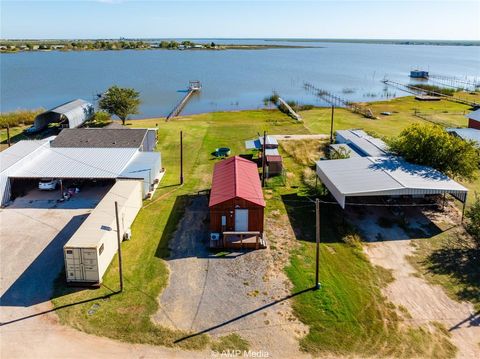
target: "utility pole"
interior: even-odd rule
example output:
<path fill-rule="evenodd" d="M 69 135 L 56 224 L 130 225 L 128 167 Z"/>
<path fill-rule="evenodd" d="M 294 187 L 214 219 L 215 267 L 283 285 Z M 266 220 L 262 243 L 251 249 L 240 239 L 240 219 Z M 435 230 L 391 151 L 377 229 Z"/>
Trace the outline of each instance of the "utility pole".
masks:
<path fill-rule="evenodd" d="M 319 272 L 319 258 L 320 230 L 320 202 L 318 198 L 317 198 L 315 203 L 316 205 L 316 267 L 315 284 L 315 288 L 316 290 L 320 289 Z"/>
<path fill-rule="evenodd" d="M 119 270 L 120 284 L 120 292 L 123 292 L 123 276 L 122 259 L 121 244 L 120 227 L 119 218 L 118 207 L 118 203 L 119 202 L 115 201 L 115 209 L 116 221 L 117 233 L 118 253 Z"/>
<path fill-rule="evenodd" d="M 266 131 L 264 131 L 263 139 L 262 154 L 262 187 L 265 187 L 266 169 Z"/>
<path fill-rule="evenodd" d="M 183 131 L 180 131 L 180 183 L 182 186 L 184 182 L 183 173 Z"/>
<path fill-rule="evenodd" d="M 331 121 L 330 138 L 330 144 L 334 143 L 333 142 L 333 135 L 334 119 L 334 105 L 332 105 L 331 108 Z"/>

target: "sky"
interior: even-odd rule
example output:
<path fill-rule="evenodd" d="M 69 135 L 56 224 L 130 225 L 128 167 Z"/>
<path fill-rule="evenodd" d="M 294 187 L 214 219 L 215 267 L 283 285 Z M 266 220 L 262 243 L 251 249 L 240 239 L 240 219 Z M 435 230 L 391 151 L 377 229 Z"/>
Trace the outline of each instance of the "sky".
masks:
<path fill-rule="evenodd" d="M 8 1 L 0 0 L 0 37 L 4 39 L 21 39 L 128 38 L 326 38 L 401 39 L 466 40 L 480 40 L 480 0 L 461 1 L 457 0 L 418 1 L 403 0 L 363 1 L 320 1 L 244 1 L 240 0 L 194 1 L 130 1 L 126 0 L 58 1 Z"/>

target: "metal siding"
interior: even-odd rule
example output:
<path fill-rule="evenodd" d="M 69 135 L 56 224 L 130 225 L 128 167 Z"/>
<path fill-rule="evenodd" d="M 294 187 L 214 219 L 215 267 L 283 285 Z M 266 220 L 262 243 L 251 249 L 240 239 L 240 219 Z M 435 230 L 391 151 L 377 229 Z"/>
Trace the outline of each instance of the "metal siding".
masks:
<path fill-rule="evenodd" d="M 122 238 L 126 230 L 130 228 L 135 218 L 142 206 L 141 185 L 141 181 L 118 181 L 105 196 L 70 239 L 64 246 L 64 254 L 68 249 L 83 248 L 95 248 L 98 259 L 98 270 L 100 281 L 116 253 L 118 249 L 117 240 L 115 212 L 114 202 L 118 202 L 120 225 L 120 235 Z M 103 243 L 104 248 L 101 255 L 98 254 L 98 250 Z"/>

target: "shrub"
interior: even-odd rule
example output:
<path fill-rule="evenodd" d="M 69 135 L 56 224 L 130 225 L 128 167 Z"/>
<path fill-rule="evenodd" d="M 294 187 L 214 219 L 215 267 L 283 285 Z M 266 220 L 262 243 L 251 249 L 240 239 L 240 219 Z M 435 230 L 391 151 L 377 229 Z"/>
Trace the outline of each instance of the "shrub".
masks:
<path fill-rule="evenodd" d="M 480 197 L 476 195 L 476 199 L 472 206 L 468 209 L 466 213 L 466 217 L 468 218 L 468 222 L 466 226 L 467 231 L 471 234 L 475 242 L 476 246 L 480 249 Z"/>

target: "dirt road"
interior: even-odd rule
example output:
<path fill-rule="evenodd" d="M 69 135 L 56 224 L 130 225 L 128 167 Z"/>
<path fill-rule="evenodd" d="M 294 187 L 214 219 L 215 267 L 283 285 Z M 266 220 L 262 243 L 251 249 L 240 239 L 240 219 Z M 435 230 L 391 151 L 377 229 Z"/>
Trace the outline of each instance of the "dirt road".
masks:
<path fill-rule="evenodd" d="M 204 223 L 207 213 L 207 198 L 201 197 L 192 201 L 171 242 L 171 257 L 168 261 L 170 269 L 170 283 L 160 296 L 160 309 L 154 318 L 155 322 L 165 326 L 197 332 L 205 332 L 216 337 L 235 332 L 250 342 L 251 349 L 257 351 L 262 350 L 268 352 L 273 358 L 297 358 L 304 355 L 298 349 L 298 337 L 306 333 L 306 329 L 292 314 L 288 299 L 290 292 L 289 282 L 283 273 L 274 269 L 272 257 L 269 249 L 230 254 L 222 257 L 215 256 L 206 249 L 205 240 L 208 234 Z"/>
<path fill-rule="evenodd" d="M 364 236 L 375 242 L 380 232 L 383 241 L 364 244 L 364 249 L 372 263 L 391 270 L 395 280 L 386 287 L 384 293 L 394 304 L 402 306 L 407 309 L 411 316 L 412 323 L 430 325 L 433 321 L 443 323 L 451 334 L 451 340 L 458 349 L 458 358 L 480 358 L 480 317 L 475 312 L 472 304 L 465 302 L 458 302 L 450 298 L 440 286 L 432 285 L 422 278 L 410 264 L 407 259 L 415 250 L 407 233 L 401 228 L 395 225 L 390 228 L 382 228 L 375 224 L 374 216 L 367 214 L 359 221 L 363 224 L 357 226 L 365 230 Z M 429 220 L 420 216 L 417 223 L 412 221 L 411 226 L 420 228 Z"/>
<path fill-rule="evenodd" d="M 47 201 L 41 203 L 45 208 L 24 208 L 25 203 L 17 202 L 15 206 L 0 210 L 0 268 L 1 272 L 0 285 L 0 358 L 5 359 L 12 359 L 100 358 L 210 358 L 210 352 L 187 352 L 146 345 L 134 345 L 89 335 L 59 324 L 49 299 L 52 294 L 52 285 L 63 265 L 62 246 L 79 226 L 90 211 L 90 208 L 64 209 L 53 209 Z"/>

